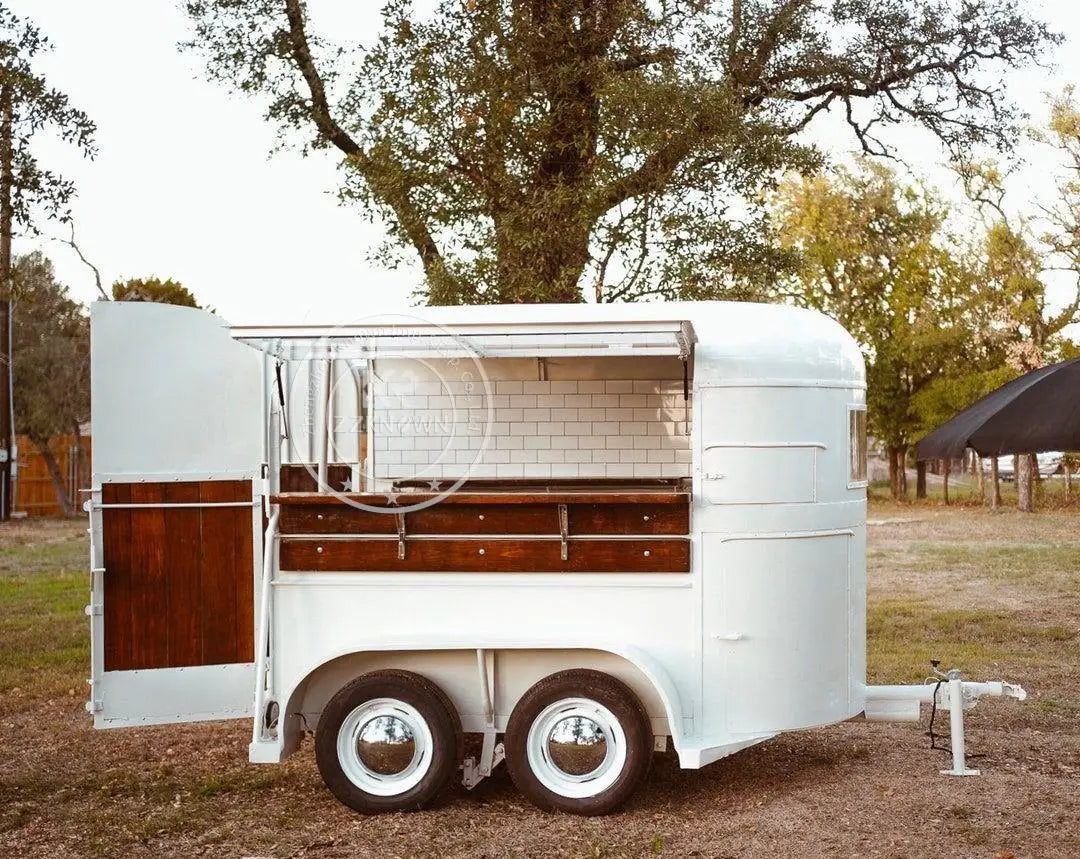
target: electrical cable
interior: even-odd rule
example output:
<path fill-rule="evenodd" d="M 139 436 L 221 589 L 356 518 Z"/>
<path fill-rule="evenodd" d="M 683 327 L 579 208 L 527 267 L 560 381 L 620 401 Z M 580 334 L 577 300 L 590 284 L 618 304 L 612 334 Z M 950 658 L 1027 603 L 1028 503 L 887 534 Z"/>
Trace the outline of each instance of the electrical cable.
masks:
<path fill-rule="evenodd" d="M 937 705 L 937 697 L 940 687 L 946 680 L 937 678 L 932 699 L 932 705 L 931 716 L 929 726 L 929 734 L 931 742 L 931 749 L 942 750 L 940 751 L 950 752 L 949 748 L 938 746 L 936 744 L 936 735 L 934 731 L 934 723 L 936 715 Z"/>
<path fill-rule="evenodd" d="M 951 748 L 936 745 L 936 740 L 937 736 L 934 731 L 934 724 L 937 708 L 937 695 L 941 685 L 947 681 L 943 677 L 936 680 L 932 703 L 931 715 L 929 727 L 929 733 L 932 750 L 940 750 L 945 752 L 951 754 Z M 965 757 L 969 759 L 976 758 L 985 757 L 985 753 L 973 754 L 967 753 Z"/>

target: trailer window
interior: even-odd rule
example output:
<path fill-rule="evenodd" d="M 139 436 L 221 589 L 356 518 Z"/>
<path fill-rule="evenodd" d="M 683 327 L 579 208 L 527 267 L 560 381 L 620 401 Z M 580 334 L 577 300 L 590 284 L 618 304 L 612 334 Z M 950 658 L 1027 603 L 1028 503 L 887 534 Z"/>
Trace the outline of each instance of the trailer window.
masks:
<path fill-rule="evenodd" d="M 849 485 L 864 484 L 867 479 L 867 434 L 866 409 L 862 406 L 849 408 L 849 440 L 850 464 Z"/>

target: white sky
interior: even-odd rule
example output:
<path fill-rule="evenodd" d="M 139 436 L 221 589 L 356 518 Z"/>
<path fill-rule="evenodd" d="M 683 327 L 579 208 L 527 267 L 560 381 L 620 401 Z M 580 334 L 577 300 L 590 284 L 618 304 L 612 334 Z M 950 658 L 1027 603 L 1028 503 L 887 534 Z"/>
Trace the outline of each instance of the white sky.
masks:
<path fill-rule="evenodd" d="M 356 210 L 336 203 L 337 160 L 330 151 L 303 158 L 289 150 L 269 156 L 277 130 L 261 118 L 262 104 L 235 96 L 200 78 L 197 58 L 175 47 L 187 34 L 185 17 L 174 0 L 7 0 L 14 13 L 34 19 L 56 46 L 38 67 L 98 124 L 98 157 L 92 161 L 76 158 L 68 148 L 45 140 L 39 148 L 42 160 L 78 183 L 78 197 L 73 206 L 79 246 L 101 270 L 106 288 L 117 278 L 155 276 L 176 278 L 232 323 L 341 321 L 401 308 L 420 279 L 415 265 L 388 272 L 369 262 L 367 254 L 381 242 L 382 231 Z M 1014 98 L 1038 119 L 1044 112 L 1042 93 L 1080 80 L 1080 6 L 1072 0 L 1046 0 L 1024 4 L 1042 8 L 1044 17 L 1067 37 L 1050 72 L 1038 69 L 1014 75 L 1010 82 Z M 329 27 L 336 40 L 370 38 L 377 23 L 378 2 L 337 3 L 332 0 L 309 0 L 320 27 Z M 91 272 L 61 243 L 17 241 L 17 253 L 42 246 L 76 299 L 90 302 L 96 295 Z M 939 178 L 942 154 L 935 144 L 919 134 L 903 135 L 907 161 Z M 1051 173 L 1034 150 L 1021 153 L 1033 161 L 1014 182 L 1018 198 L 1048 191 Z M 851 148 L 847 138 L 838 141 L 838 152 Z M 64 229 L 49 225 L 53 235 L 65 235 Z"/>

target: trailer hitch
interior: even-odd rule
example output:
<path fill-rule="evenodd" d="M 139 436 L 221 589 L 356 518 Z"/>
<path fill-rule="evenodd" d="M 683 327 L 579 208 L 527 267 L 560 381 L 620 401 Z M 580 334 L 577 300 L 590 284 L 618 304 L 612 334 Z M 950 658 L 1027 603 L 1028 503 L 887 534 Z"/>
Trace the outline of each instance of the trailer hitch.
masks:
<path fill-rule="evenodd" d="M 986 682 L 963 681 L 959 668 L 942 672 L 934 665 L 937 678 L 923 684 L 870 686 L 865 687 L 865 718 L 870 721 L 919 721 L 921 704 L 933 704 L 937 709 L 948 710 L 950 714 L 951 749 L 953 762 L 952 768 L 940 772 L 945 775 L 962 776 L 979 776 L 979 770 L 967 768 L 965 761 L 964 711 L 975 706 L 980 698 L 986 696 L 1010 697 L 1025 701 L 1027 693 L 1021 686 L 1000 681 Z"/>

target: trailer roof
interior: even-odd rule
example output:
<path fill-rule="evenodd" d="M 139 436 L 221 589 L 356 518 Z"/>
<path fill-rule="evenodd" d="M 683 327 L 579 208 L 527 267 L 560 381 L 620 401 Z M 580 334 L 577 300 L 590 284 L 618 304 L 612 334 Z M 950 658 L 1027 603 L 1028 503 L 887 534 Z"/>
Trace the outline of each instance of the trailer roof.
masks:
<path fill-rule="evenodd" d="M 689 357 L 695 335 L 689 321 L 554 322 L 506 322 L 497 324 L 468 321 L 445 324 L 410 314 L 378 316 L 355 324 L 335 326 L 303 325 L 262 327 L 236 326 L 231 329 L 233 338 L 281 357 L 302 355 L 306 357 L 371 358 L 391 356 L 429 357 L 440 358 L 458 355 L 475 355 L 482 358 L 518 357 L 663 356 Z"/>
<path fill-rule="evenodd" d="M 334 357 L 346 357 L 343 345 L 354 339 L 357 357 L 372 357 L 363 351 L 365 337 L 384 350 L 382 354 L 439 357 L 447 355 L 447 349 L 471 350 L 483 357 L 514 357 L 667 355 L 685 358 L 692 347 L 697 377 L 712 384 L 731 384 L 739 380 L 788 380 L 800 384 L 838 384 L 864 388 L 864 362 L 856 342 L 833 320 L 817 312 L 789 306 L 717 301 L 713 302 L 655 302 L 622 304 L 528 305 L 492 305 L 412 308 L 396 314 L 358 317 L 349 325 L 232 326 L 232 337 L 280 356 L 318 356 L 310 350 L 323 338 L 335 342 Z"/>

